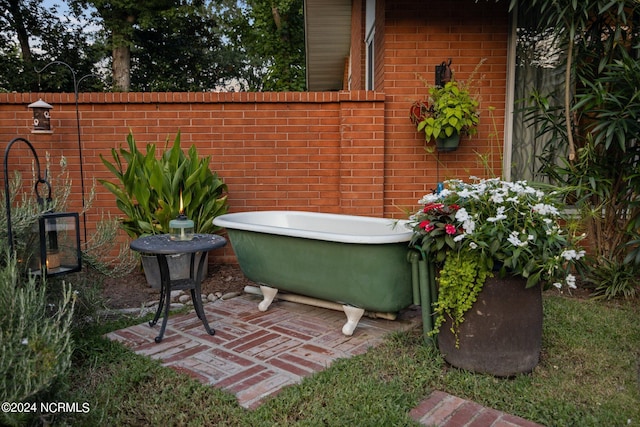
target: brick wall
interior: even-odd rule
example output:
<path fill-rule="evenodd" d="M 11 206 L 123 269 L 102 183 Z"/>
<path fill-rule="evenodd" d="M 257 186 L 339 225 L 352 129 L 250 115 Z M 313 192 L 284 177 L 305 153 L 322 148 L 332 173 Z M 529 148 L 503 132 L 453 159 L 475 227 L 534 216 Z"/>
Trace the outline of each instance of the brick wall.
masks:
<path fill-rule="evenodd" d="M 88 193 L 93 179 L 112 179 L 100 159 L 100 155 L 110 156 L 110 149 L 126 146 L 126 135 L 131 129 L 141 149 L 148 143 L 157 143 L 161 149 L 168 138 L 172 142 L 177 131 L 181 131 L 183 149 L 195 143 L 201 155 L 212 155 L 211 168 L 219 173 L 229 186 L 229 203 L 232 211 L 278 209 L 293 209 L 377 216 L 384 216 L 383 182 L 384 154 L 384 95 L 372 92 L 350 92 L 320 93 L 88 93 L 79 96 L 84 175 Z M 73 94 L 0 94 L 0 137 L 7 143 L 15 137 L 25 137 L 34 145 L 44 167 L 46 153 L 51 153 L 53 176 L 60 170 L 58 162 L 62 155 L 67 159 L 72 185 L 70 212 L 80 210 L 80 165 Z M 53 134 L 31 134 L 31 113 L 26 106 L 41 97 L 55 107 L 51 110 Z M 113 196 L 98 183 L 96 200 L 87 217 L 89 235 L 103 212 L 118 215 Z M 25 176 L 30 176 L 31 156 L 24 144 L 15 144 L 10 153 L 10 174 L 19 169 Z"/>
<path fill-rule="evenodd" d="M 417 200 L 444 179 L 489 175 L 477 153 L 488 158 L 495 173 L 500 175 L 505 110 L 508 28 L 507 2 L 476 2 L 472 0 L 451 0 L 436 4 L 404 0 L 379 1 L 376 24 L 385 27 L 379 44 L 381 84 L 377 92 L 360 91 L 320 93 L 80 93 L 79 104 L 83 146 L 85 181 L 90 188 L 92 178 L 111 178 L 98 157 L 125 144 L 125 138 L 130 129 L 140 144 L 173 140 L 178 129 L 182 132 L 183 148 L 196 143 L 200 154 L 212 156 L 212 166 L 228 184 L 231 210 L 294 209 L 401 218 L 405 216 L 404 209 L 415 210 Z M 479 73 L 478 89 L 481 100 L 481 120 L 477 137 L 462 140 L 460 149 L 451 153 L 425 153 L 423 136 L 416 132 L 408 117 L 409 107 L 414 100 L 426 98 L 427 91 L 421 78 L 433 83 L 435 65 L 451 57 L 456 78 L 467 80 L 481 58 L 487 58 Z M 49 151 L 56 162 L 62 153 L 67 159 L 73 180 L 73 210 L 79 210 L 79 161 L 73 94 L 0 94 L 0 137 L 7 142 L 18 135 L 33 141 L 41 157 Z M 354 19 L 352 44 L 351 89 L 361 89 L 364 84 L 364 20 Z M 53 105 L 52 135 L 30 134 L 32 113 L 25 107 L 40 97 Z M 103 211 L 118 215 L 113 197 L 98 184 L 95 208 L 88 215 L 90 230 Z M 28 169 L 30 154 L 16 147 L 12 154 L 12 170 L 20 160 Z M 354 11 L 364 6 L 364 0 L 354 0 Z M 230 260 L 228 251 L 223 259 Z"/>
<path fill-rule="evenodd" d="M 476 153 L 491 157 L 490 165 L 496 174 L 500 176 L 507 84 L 507 48 L 509 28 L 508 2 L 464 0 L 449 0 L 436 3 L 396 0 L 385 2 L 385 86 L 379 90 L 385 93 L 385 172 L 385 212 L 390 213 L 398 210 L 394 206 L 413 206 L 421 196 L 435 188 L 438 181 L 450 178 L 465 178 L 471 175 L 484 176 L 489 174 Z M 483 57 L 487 60 L 479 70 L 480 122 L 478 134 L 471 139 L 463 138 L 459 150 L 449 153 L 431 154 L 425 153 L 423 135 L 416 132 L 409 119 L 409 107 L 413 101 L 427 98 L 427 91 L 421 78 L 433 85 L 436 65 L 451 58 L 456 79 L 466 80 Z"/>

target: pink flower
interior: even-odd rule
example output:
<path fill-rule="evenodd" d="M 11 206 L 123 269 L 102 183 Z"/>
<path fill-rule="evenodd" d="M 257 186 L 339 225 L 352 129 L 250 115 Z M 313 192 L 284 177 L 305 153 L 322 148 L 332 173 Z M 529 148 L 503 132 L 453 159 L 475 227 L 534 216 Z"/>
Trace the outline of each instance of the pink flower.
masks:
<path fill-rule="evenodd" d="M 447 224 L 445 227 L 445 232 L 450 235 L 456 234 L 457 230 L 455 226 L 451 224 Z"/>
<path fill-rule="evenodd" d="M 419 227 L 420 229 L 424 229 L 426 232 L 430 232 L 431 231 L 435 228 L 434 224 L 432 224 L 430 220 L 425 220 L 421 222 L 420 221 Z"/>
<path fill-rule="evenodd" d="M 423 212 L 426 213 L 430 212 L 432 210 L 439 210 L 443 208 L 445 206 L 441 203 L 430 203 L 424 207 Z"/>

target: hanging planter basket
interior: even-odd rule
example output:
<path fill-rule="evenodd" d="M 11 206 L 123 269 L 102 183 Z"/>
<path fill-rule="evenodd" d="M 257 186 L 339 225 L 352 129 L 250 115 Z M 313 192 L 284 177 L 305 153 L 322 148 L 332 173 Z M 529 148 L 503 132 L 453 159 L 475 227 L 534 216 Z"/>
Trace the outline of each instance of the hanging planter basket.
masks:
<path fill-rule="evenodd" d="M 436 139 L 436 147 L 437 151 L 442 152 L 449 152 L 457 150 L 460 142 L 460 138 L 461 138 L 459 133 L 455 133 L 450 136 L 451 137 L 439 138 Z"/>

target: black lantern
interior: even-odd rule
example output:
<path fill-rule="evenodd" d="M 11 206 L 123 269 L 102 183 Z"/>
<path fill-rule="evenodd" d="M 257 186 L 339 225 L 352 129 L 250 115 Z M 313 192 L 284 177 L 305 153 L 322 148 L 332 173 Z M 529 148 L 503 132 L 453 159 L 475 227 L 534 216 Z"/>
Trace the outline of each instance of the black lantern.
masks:
<path fill-rule="evenodd" d="M 451 66 L 452 61 L 450 57 L 448 63 L 445 61 L 435 67 L 435 86 L 442 87 L 452 79 L 452 75 Z"/>
<path fill-rule="evenodd" d="M 32 133 L 52 133 L 50 122 L 50 111 L 53 107 L 41 99 L 27 106 L 33 110 L 33 128 Z"/>
<path fill-rule="evenodd" d="M 38 223 L 33 230 L 29 269 L 32 274 L 54 276 L 81 271 L 81 256 L 78 213 L 59 213 L 47 211 L 38 218 Z M 48 192 L 46 201 L 51 203 L 51 187 L 49 183 L 41 174 L 38 157 L 32 144 L 24 138 L 14 138 L 8 145 L 5 151 L 4 164 L 4 172 L 8 241 L 12 254 L 14 249 L 14 244 L 11 223 L 11 207 L 9 189 L 8 157 L 11 147 L 18 142 L 24 142 L 30 149 L 34 157 L 37 174 L 35 189 L 38 203 L 44 207 L 44 199 L 40 196 L 39 189 L 40 185 L 46 185 Z"/>
<path fill-rule="evenodd" d="M 79 228 L 79 213 L 60 213 L 50 212 L 42 215 L 38 220 L 36 231 L 39 244 L 37 252 L 32 254 L 30 265 L 31 274 L 40 274 L 43 270 L 46 276 L 56 276 L 81 270 L 81 258 Z"/>

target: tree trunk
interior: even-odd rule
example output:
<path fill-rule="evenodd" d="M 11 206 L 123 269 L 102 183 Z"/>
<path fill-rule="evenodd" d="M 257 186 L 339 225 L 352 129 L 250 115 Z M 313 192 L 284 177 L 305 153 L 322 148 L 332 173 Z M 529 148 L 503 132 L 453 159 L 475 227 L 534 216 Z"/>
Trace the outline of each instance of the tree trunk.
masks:
<path fill-rule="evenodd" d="M 117 91 L 128 92 L 130 89 L 130 48 L 127 46 L 115 46 L 112 51 L 113 59 L 113 64 L 112 68 L 114 83 L 114 90 Z"/>
<path fill-rule="evenodd" d="M 29 36 L 24 21 L 19 1 L 13 0 L 9 0 L 9 11 L 15 24 L 15 29 L 18 39 L 20 45 L 22 58 L 26 65 L 30 67 L 32 57 L 29 42 Z"/>

